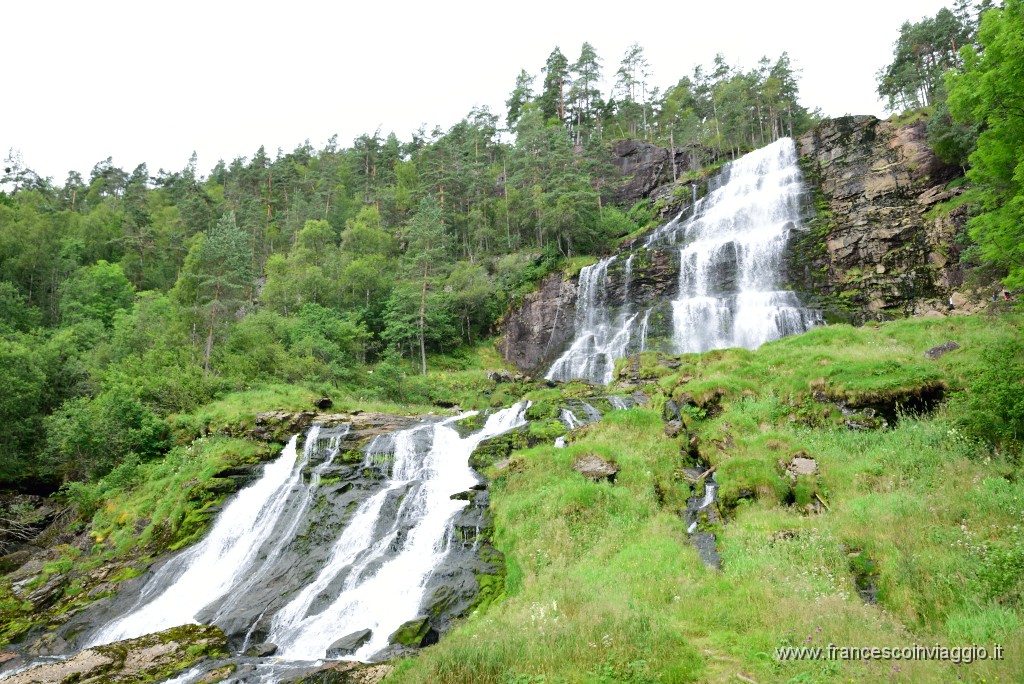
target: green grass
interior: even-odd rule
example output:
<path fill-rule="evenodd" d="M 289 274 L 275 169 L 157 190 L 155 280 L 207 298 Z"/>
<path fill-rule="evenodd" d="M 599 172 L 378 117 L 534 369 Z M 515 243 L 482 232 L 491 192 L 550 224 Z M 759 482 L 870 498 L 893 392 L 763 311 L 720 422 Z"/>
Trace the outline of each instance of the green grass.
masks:
<path fill-rule="evenodd" d="M 1019 334 L 1020 318 L 975 316 L 905 321 L 855 328 L 837 325 L 769 344 L 757 351 L 731 350 L 684 356 L 670 363 L 648 354 L 633 368 L 644 369 L 643 389 L 652 395 L 651 408 L 611 413 L 564 449 L 541 447 L 513 454 L 514 466 L 491 473 L 496 545 L 507 557 L 506 598 L 475 614 L 437 645 L 399 666 L 396 682 L 875 682 L 1024 682 L 1024 473 L 1014 452 L 997 450 L 961 429 L 957 403 L 977 375 L 981 352 L 1008 335 Z M 690 544 L 679 515 L 691 490 L 680 474 L 693 435 L 703 458 L 716 467 L 726 524 L 715 528 L 723 570 L 705 568 Z M 854 646 L 1004 645 L 1005 660 L 961 664 L 927 661 L 778 661 L 775 647 L 830 644 Z M 936 385 L 948 388 L 949 405 L 925 416 L 905 415 L 886 429 L 851 431 L 831 402 L 899 401 Z M 574 457 L 593 452 L 622 467 L 615 484 L 588 482 L 570 469 Z M 671 396 L 687 402 L 687 431 L 677 440 L 665 436 L 659 408 Z M 878 590 L 878 604 L 866 604 L 857 593 L 854 573 L 871 567 Z M 795 455 L 815 459 L 819 473 L 792 481 L 784 469 Z M 963 347 L 932 362 L 923 351 L 952 339 Z M 535 400 L 554 403 L 563 398 L 558 389 L 534 391 Z M 826 504 L 810 514 L 806 505 L 819 499 Z"/>

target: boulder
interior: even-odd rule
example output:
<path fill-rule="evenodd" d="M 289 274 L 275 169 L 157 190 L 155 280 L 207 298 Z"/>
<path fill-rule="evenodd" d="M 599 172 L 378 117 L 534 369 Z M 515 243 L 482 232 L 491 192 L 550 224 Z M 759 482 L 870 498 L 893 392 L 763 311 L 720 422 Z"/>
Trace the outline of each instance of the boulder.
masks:
<path fill-rule="evenodd" d="M 430 618 L 427 614 L 406 622 L 399 627 L 396 631 L 389 636 L 389 644 L 397 644 L 409 647 L 417 647 L 421 646 L 430 629 Z"/>
<path fill-rule="evenodd" d="M 960 348 L 960 345 L 952 341 L 950 341 L 927 350 L 924 354 L 927 358 L 934 360 L 939 358 L 949 352 Z"/>
<path fill-rule="evenodd" d="M 326 658 L 331 659 L 337 659 L 354 653 L 361 647 L 370 640 L 373 632 L 369 629 L 364 629 L 359 631 L 349 634 L 337 640 L 330 645 L 326 652 Z"/>
<path fill-rule="evenodd" d="M 266 642 L 253 645 L 245 651 L 245 656 L 252 657 L 262 658 L 272 656 L 277 653 L 279 647 L 275 644 Z"/>
<path fill-rule="evenodd" d="M 613 483 L 619 468 L 617 465 L 598 456 L 591 453 L 578 457 L 573 464 L 573 470 L 579 473 L 589 480 L 596 481 L 606 480 Z"/>

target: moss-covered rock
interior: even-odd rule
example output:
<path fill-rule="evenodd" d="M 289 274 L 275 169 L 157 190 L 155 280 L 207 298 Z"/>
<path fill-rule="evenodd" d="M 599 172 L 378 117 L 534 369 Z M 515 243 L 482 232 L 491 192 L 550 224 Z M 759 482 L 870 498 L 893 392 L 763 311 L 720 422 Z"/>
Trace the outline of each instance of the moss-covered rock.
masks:
<path fill-rule="evenodd" d="M 84 650 L 65 661 L 41 665 L 4 680 L 10 684 L 55 684 L 67 682 L 82 684 L 138 684 L 163 681 L 193 666 L 201 660 L 228 656 L 227 640 L 223 632 L 215 626 L 195 625 L 184 625 L 141 637 Z M 221 681 L 231 674 L 228 668 L 221 679 L 207 680 L 211 682 Z"/>
<path fill-rule="evenodd" d="M 537 443 L 536 438 L 531 444 L 531 437 L 528 424 L 481 442 L 472 453 L 469 460 L 469 465 L 476 470 L 482 470 L 500 461 L 507 459 L 512 452 L 519 449 L 527 448 Z"/>
<path fill-rule="evenodd" d="M 479 412 L 461 419 L 451 424 L 454 430 L 463 438 L 482 429 L 487 419 L 487 412 Z"/>
<path fill-rule="evenodd" d="M 536 401 L 529 406 L 525 412 L 525 416 L 528 421 L 537 421 L 552 418 L 557 418 L 559 414 L 559 408 L 555 403 L 544 401 Z"/>
<path fill-rule="evenodd" d="M 719 500 L 726 507 L 734 507 L 740 499 L 749 498 L 765 499 L 777 503 L 786 501 L 790 495 L 790 487 L 776 471 L 772 464 L 762 459 L 737 457 L 728 459 L 718 466 L 715 478 L 720 485 Z"/>
<path fill-rule="evenodd" d="M 423 615 L 413 619 L 404 623 L 393 633 L 389 637 L 389 644 L 397 644 L 409 647 L 420 647 L 430 629 L 430 619 L 428 615 Z"/>

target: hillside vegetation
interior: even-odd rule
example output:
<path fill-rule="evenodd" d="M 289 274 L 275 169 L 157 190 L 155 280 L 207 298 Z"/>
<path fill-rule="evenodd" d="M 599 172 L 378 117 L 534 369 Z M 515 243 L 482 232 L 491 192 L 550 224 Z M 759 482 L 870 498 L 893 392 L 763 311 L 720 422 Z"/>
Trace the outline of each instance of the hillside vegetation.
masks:
<path fill-rule="evenodd" d="M 574 432 L 566 449 L 542 446 L 517 453 L 508 467 L 490 471 L 497 544 L 507 557 L 506 600 L 497 607 L 477 613 L 441 643 L 401 667 L 396 681 L 528 683 L 738 681 L 776 682 L 921 681 L 1010 682 L 1024 678 L 1024 545 L 1024 472 L 1016 446 L 993 449 L 985 437 L 1017 437 L 1024 426 L 1020 316 L 983 316 L 887 323 L 858 329 L 838 325 L 768 344 L 756 351 L 732 350 L 672 358 L 646 354 L 621 366 L 618 387 L 650 392 L 647 407 L 609 413 L 601 422 Z M 852 647 L 957 646 L 1004 646 L 1004 660 L 968 663 L 885 661 L 781 661 L 775 650 L 787 646 L 828 646 Z M 682 469 L 698 463 L 716 468 L 723 524 L 701 523 L 717 535 L 721 570 L 702 563 L 680 516 L 687 498 L 702 491 Z M 571 468 L 574 458 L 593 452 L 621 467 L 614 483 L 589 481 Z M 677 437 L 666 436 L 663 405 L 674 396 L 686 426 Z M 813 458 L 818 473 L 793 478 L 787 468 L 794 458 Z M 961 346 L 933 361 L 923 352 L 950 340 Z M 915 403 L 940 386 L 947 399 L 942 406 Z M 877 591 L 871 604 L 858 590 Z M 876 414 L 854 406 L 877 405 Z"/>

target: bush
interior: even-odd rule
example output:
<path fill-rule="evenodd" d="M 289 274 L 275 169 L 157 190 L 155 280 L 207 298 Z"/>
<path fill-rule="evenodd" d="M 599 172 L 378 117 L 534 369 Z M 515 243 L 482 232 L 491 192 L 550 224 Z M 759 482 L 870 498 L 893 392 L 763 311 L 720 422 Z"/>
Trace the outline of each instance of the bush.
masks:
<path fill-rule="evenodd" d="M 965 431 L 998 445 L 1018 451 L 1021 439 L 1024 435 L 1024 343 L 1017 339 L 1002 338 L 981 354 L 981 363 L 966 389 L 966 393 L 954 406 L 954 414 L 958 415 L 958 421 Z"/>

